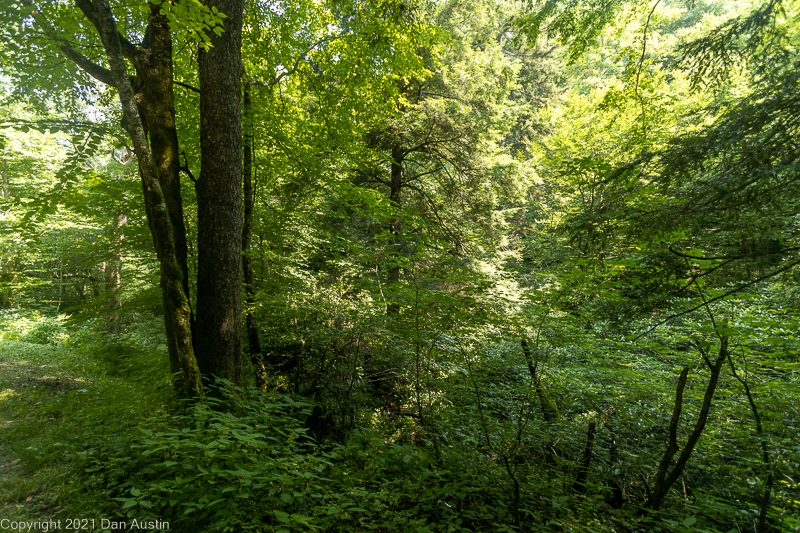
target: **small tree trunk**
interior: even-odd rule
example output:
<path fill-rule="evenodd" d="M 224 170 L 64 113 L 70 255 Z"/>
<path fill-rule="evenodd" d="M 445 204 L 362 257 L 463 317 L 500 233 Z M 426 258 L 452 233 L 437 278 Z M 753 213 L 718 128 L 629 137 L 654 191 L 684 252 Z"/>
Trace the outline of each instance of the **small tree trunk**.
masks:
<path fill-rule="evenodd" d="M 677 441 L 677 429 L 679 424 L 682 407 L 682 399 L 688 375 L 689 368 L 685 367 L 682 371 L 679 378 L 676 390 L 676 397 L 673 408 L 673 412 L 669 428 L 669 439 L 667 448 L 662 458 L 657 471 L 655 485 L 657 490 L 664 485 L 664 481 L 668 473 L 672 461 L 679 448 Z M 649 498 L 652 502 L 656 494 L 649 494 Z M 663 495 L 658 495 L 659 505 Z"/>
<path fill-rule="evenodd" d="M 537 372 L 537 368 L 538 362 L 535 361 L 528 344 L 526 340 L 522 338 L 521 344 L 531 378 L 535 393 L 539 401 L 540 409 L 546 422 L 551 422 L 558 419 L 560 416 L 558 409 L 554 402 L 552 401 L 541 383 L 541 379 Z"/>
<path fill-rule="evenodd" d="M 402 206 L 402 163 L 404 155 L 401 143 L 397 142 L 393 145 L 391 154 L 390 189 L 390 201 L 396 212 L 395 218 L 390 223 L 389 228 L 392 238 L 390 244 L 393 248 L 389 255 L 389 259 L 387 263 L 387 295 L 389 299 L 387 306 L 387 316 L 395 318 L 399 315 L 400 307 L 398 299 L 398 288 L 400 277 L 399 250 L 396 249 L 400 243 L 399 236 L 402 221 L 400 217 L 400 210 Z"/>
<path fill-rule="evenodd" d="M 60 252 L 59 254 L 58 273 L 59 271 L 58 286 L 58 297 L 56 313 L 57 315 L 60 311 L 60 308 L 62 304 L 63 296 L 63 279 L 64 275 L 63 270 L 63 253 Z"/>
<path fill-rule="evenodd" d="M 774 479 L 774 465 L 770 458 L 770 454 L 767 436 L 763 429 L 762 420 L 753 395 L 748 382 L 744 376 L 740 376 L 737 371 L 734 364 L 733 359 L 729 353 L 728 360 L 734 376 L 743 386 L 756 426 L 756 432 L 760 445 L 763 465 L 769 470 L 765 481 L 763 485 L 763 491 L 759 503 L 759 515 L 755 530 L 755 533 L 765 533 L 768 529 L 766 522 L 771 500 L 771 492 Z"/>
<path fill-rule="evenodd" d="M 119 324 L 119 313 L 121 306 L 121 280 L 122 256 L 121 243 L 123 239 L 122 228 L 127 222 L 127 216 L 123 213 L 119 213 L 115 217 L 112 229 L 111 244 L 112 242 L 112 256 L 105 266 L 105 277 L 107 300 L 107 326 L 110 333 L 117 333 Z"/>
<path fill-rule="evenodd" d="M 0 258 L 0 309 L 5 309 L 11 306 L 13 299 L 13 288 L 12 284 L 15 278 L 16 263 L 15 258 L 12 256 L 8 258 Z"/>
<path fill-rule="evenodd" d="M 9 194 L 8 175 L 8 161 L 4 159 L 2 165 L 2 185 L 1 183 L 2 188 L 1 192 L 3 198 L 8 198 Z"/>
<path fill-rule="evenodd" d="M 8 259 L 0 258 L 0 283 L 5 286 L 0 287 L 0 308 L 4 309 L 10 307 L 12 299 L 12 293 L 11 283 L 14 277 L 13 270 L 13 257 L 9 257 Z M 2 198 L 8 198 L 9 194 L 8 167 L 8 161 L 4 159 L 2 165 Z"/>
<path fill-rule="evenodd" d="M 728 337 L 721 337 L 720 342 L 720 348 L 717 358 L 712 363 L 701 349 L 701 352 L 711 372 L 698 419 L 674 467 L 669 471 L 669 466 L 678 448 L 676 434 L 681 411 L 682 395 L 688 373 L 688 367 L 682 371 L 678 386 L 672 420 L 670 426 L 670 441 L 661 462 L 657 473 L 655 486 L 646 506 L 653 510 L 659 509 L 668 491 L 683 472 L 685 466 L 690 458 L 694 448 L 704 429 L 718 382 L 721 368 L 728 356 Z"/>
<path fill-rule="evenodd" d="M 251 92 L 251 84 L 245 80 L 244 87 L 244 122 L 245 132 L 243 136 L 243 172 L 244 216 L 242 230 L 242 266 L 245 288 L 245 312 L 247 336 L 251 361 L 255 374 L 256 384 L 259 389 L 266 383 L 266 379 L 262 357 L 258 327 L 255 315 L 255 281 L 251 253 L 253 214 L 255 198 L 253 179 L 253 134 Z"/>
<path fill-rule="evenodd" d="M 573 486 L 573 491 L 581 493 L 585 493 L 586 489 L 585 485 L 589 467 L 593 454 L 593 449 L 595 441 L 595 436 L 596 422 L 593 420 L 588 423 L 587 437 L 583 454 L 578 464 L 578 473 Z"/>

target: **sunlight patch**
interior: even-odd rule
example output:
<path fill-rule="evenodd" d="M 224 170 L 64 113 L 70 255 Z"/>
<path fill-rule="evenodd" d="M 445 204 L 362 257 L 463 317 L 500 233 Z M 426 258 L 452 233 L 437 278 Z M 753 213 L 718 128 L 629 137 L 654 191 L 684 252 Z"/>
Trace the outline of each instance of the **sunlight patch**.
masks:
<path fill-rule="evenodd" d="M 8 398 L 19 395 L 18 394 L 18 393 L 12 389 L 6 389 L 2 391 L 0 391 L 0 400 L 2 400 L 8 397 Z"/>

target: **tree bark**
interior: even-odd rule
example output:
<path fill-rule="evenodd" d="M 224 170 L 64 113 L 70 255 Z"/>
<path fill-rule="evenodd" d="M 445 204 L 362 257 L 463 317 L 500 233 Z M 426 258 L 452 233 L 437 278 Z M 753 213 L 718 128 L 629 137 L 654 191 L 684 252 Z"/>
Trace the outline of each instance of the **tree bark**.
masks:
<path fill-rule="evenodd" d="M 673 468 L 668 472 L 669 466 L 678 448 L 676 434 L 681 410 L 682 394 L 689 368 L 684 369 L 681 375 L 676 396 L 676 402 L 670 427 L 670 442 L 659 467 L 655 486 L 645 507 L 658 511 L 664 498 L 671 487 L 682 473 L 705 427 L 711 404 L 718 382 L 721 368 L 728 356 L 728 337 L 721 337 L 720 342 L 720 349 L 717 357 L 713 362 L 709 360 L 705 353 L 701 352 L 711 372 L 698 419 Z"/>
<path fill-rule="evenodd" d="M 136 71 L 136 78 L 134 87 L 137 104 L 145 119 L 143 126 L 150 142 L 151 151 L 158 170 L 158 175 L 172 227 L 177 260 L 183 276 L 182 285 L 188 299 L 189 293 L 188 249 L 182 202 L 179 163 L 179 148 L 175 117 L 173 82 L 172 40 L 168 19 L 159 13 L 160 5 L 150 4 L 151 11 L 144 41 L 135 54 L 129 54 Z"/>
<path fill-rule="evenodd" d="M 244 0 L 207 0 L 206 5 L 225 14 L 224 31 L 221 35 L 210 33 L 211 49 L 199 51 L 201 175 L 196 185 L 198 212 L 198 260 L 196 334 L 197 359 L 201 372 L 207 376 L 215 375 L 237 384 L 242 384 L 241 355 L 242 154 L 241 117 L 241 34 Z"/>
<path fill-rule="evenodd" d="M 200 375 L 194 355 L 191 331 L 191 312 L 186 294 L 183 288 L 183 277 L 177 255 L 172 224 L 159 180 L 158 168 L 149 148 L 145 131 L 141 121 L 134 92 L 127 74 L 120 39 L 108 0 L 92 0 L 90 5 L 87 0 L 82 0 L 78 4 L 90 20 L 98 29 L 108 58 L 112 80 L 118 91 L 128 132 L 131 137 L 137 157 L 148 216 L 161 269 L 161 285 L 165 314 L 165 321 L 172 336 L 187 392 L 191 394 L 200 394 L 202 390 Z"/>
<path fill-rule="evenodd" d="M 257 387 L 260 389 L 265 383 L 264 367 L 262 358 L 258 327 L 255 315 L 255 285 L 254 272 L 252 267 L 251 248 L 254 203 L 253 164 L 253 134 L 251 92 L 251 84 L 245 80 L 244 87 L 244 123 L 245 132 L 243 136 L 243 174 L 244 216 L 242 230 L 242 266 L 245 288 L 246 326 L 250 357 L 255 374 Z"/>
<path fill-rule="evenodd" d="M 106 320 L 108 329 L 110 333 L 117 333 L 119 325 L 121 302 L 121 271 L 123 258 L 122 256 L 121 243 L 123 239 L 122 229 L 127 223 L 127 216 L 123 213 L 118 213 L 114 218 L 111 237 L 112 255 L 105 265 L 105 291 L 107 295 L 107 316 Z"/>
<path fill-rule="evenodd" d="M 127 51 L 126 56 L 134 65 L 136 72 L 134 91 L 144 130 L 149 139 L 152 156 L 156 164 L 159 181 L 170 221 L 176 260 L 182 276 L 181 283 L 189 308 L 190 327 L 193 331 L 194 321 L 190 298 L 186 232 L 182 205 L 178 153 L 179 149 L 175 118 L 174 95 L 172 88 L 173 78 L 172 42 L 168 19 L 160 13 L 160 5 L 151 4 L 149 22 L 142 45 Z M 171 373 L 180 372 L 182 367 L 178 351 L 178 339 L 173 320 L 168 320 L 165 314 L 165 325 Z M 154 227 L 154 216 L 146 202 L 146 214 L 154 241 L 158 229 Z"/>
<path fill-rule="evenodd" d="M 401 224 L 400 211 L 402 207 L 402 163 L 405 155 L 402 146 L 398 140 L 392 146 L 391 157 L 392 157 L 390 173 L 390 201 L 396 212 L 394 218 L 390 223 L 389 228 L 392 238 L 390 245 L 394 248 L 389 255 L 387 267 L 387 294 L 389 298 L 387 305 L 387 316 L 397 319 L 400 309 L 400 305 L 398 301 L 398 288 L 400 277 L 399 250 L 396 248 L 400 245 L 399 236 Z"/>

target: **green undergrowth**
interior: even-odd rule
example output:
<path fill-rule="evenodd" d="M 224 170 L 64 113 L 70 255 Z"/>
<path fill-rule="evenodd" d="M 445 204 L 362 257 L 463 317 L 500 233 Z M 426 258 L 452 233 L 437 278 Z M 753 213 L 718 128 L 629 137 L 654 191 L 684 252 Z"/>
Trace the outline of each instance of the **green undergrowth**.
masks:
<path fill-rule="evenodd" d="M 38 520 L 82 516 L 107 516 L 115 514 L 118 504 L 112 497 L 114 486 L 108 482 L 115 473 L 122 478 L 128 475 L 122 458 L 140 433 L 135 429 L 144 418 L 155 416 L 167 408 L 172 399 L 165 353 L 157 344 L 143 342 L 143 330 L 158 328 L 158 323 L 152 322 L 129 331 L 113 335 L 92 332 L 89 327 L 72 327 L 71 336 L 65 326 L 56 338 L 41 338 L 41 343 L 12 340 L 0 341 L 0 464 L 5 465 L 0 481 L 0 506 L 2 518 Z M 107 473 L 102 479 L 94 474 L 100 464 Z M 14 331 L 15 324 L 11 327 L 4 323 L 4 332 Z M 42 331 L 45 326 L 34 326 L 30 331 Z"/>
<path fill-rule="evenodd" d="M 452 405 L 445 404 L 423 417 L 408 410 L 389 411 L 365 408 L 359 419 L 365 427 L 352 428 L 329 441 L 315 442 L 307 428 L 315 405 L 298 396 L 236 387 L 225 381 L 207 389 L 208 396 L 192 402 L 177 401 L 173 396 L 158 321 L 130 322 L 129 328 L 111 336 L 92 327 L 63 325 L 64 335 L 46 343 L 0 340 L 0 519 L 31 520 L 82 518 L 154 525 L 146 529 L 179 532 L 254 531 L 268 533 L 376 531 L 380 532 L 626 532 L 727 533 L 753 520 L 755 507 L 741 497 L 760 488 L 758 456 L 753 457 L 751 428 L 722 422 L 744 418 L 747 406 L 720 398 L 706 435 L 662 514 L 640 512 L 647 483 L 637 484 L 639 474 L 651 471 L 661 455 L 673 386 L 670 369 L 637 370 L 630 357 L 622 377 L 647 383 L 648 390 L 627 389 L 634 399 L 618 411 L 602 405 L 600 393 L 588 385 L 617 387 L 602 365 L 589 367 L 565 355 L 546 385 L 561 407 L 557 420 L 545 420 L 535 400 L 515 416 L 514 407 L 523 393 L 514 374 L 488 364 L 447 383 Z M 797 531 L 797 521 L 790 516 L 792 489 L 780 477 L 773 492 L 775 523 L 785 531 Z M 597 422 L 591 467 L 583 487 L 576 486 L 576 460 L 583 454 L 589 420 Z M 704 381 L 697 371 L 687 390 L 687 418 L 691 419 Z M 779 471 L 794 472 L 793 440 L 775 461 Z M 610 483 L 616 480 L 625 488 L 625 502 L 612 508 Z M 775 403 L 775 412 L 787 411 L 785 403 Z M 785 427 L 775 438 L 791 438 Z M 741 480 L 738 471 L 752 476 Z"/>
<path fill-rule="evenodd" d="M 139 428 L 144 438 L 131 448 L 138 462 L 135 475 L 124 483 L 122 496 L 118 498 L 127 519 L 168 521 L 170 531 L 256 531 L 275 532 L 314 531 L 476 531 L 465 522 L 484 530 L 508 530 L 501 522 L 505 511 L 480 502 L 496 501 L 491 489 L 436 465 L 425 449 L 389 441 L 373 428 L 353 431 L 345 443 L 320 447 L 307 436 L 303 423 L 312 406 L 282 393 L 267 395 L 226 386 L 217 397 L 210 397 L 191 406 L 185 413 L 157 420 Z M 471 509 L 456 510 L 471 499 Z"/>

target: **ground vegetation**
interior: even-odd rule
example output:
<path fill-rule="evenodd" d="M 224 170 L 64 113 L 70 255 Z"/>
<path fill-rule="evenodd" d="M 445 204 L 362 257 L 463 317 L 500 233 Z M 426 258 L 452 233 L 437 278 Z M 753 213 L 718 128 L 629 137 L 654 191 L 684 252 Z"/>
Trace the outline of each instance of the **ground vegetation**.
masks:
<path fill-rule="evenodd" d="M 1 0 L 0 63 L 0 520 L 40 522 L 94 520 L 87 528 L 146 521 L 162 531 L 655 532 L 800 532 L 799 205 L 798 8 L 795 0 L 524 1 L 492 0 L 317 2 Z"/>

